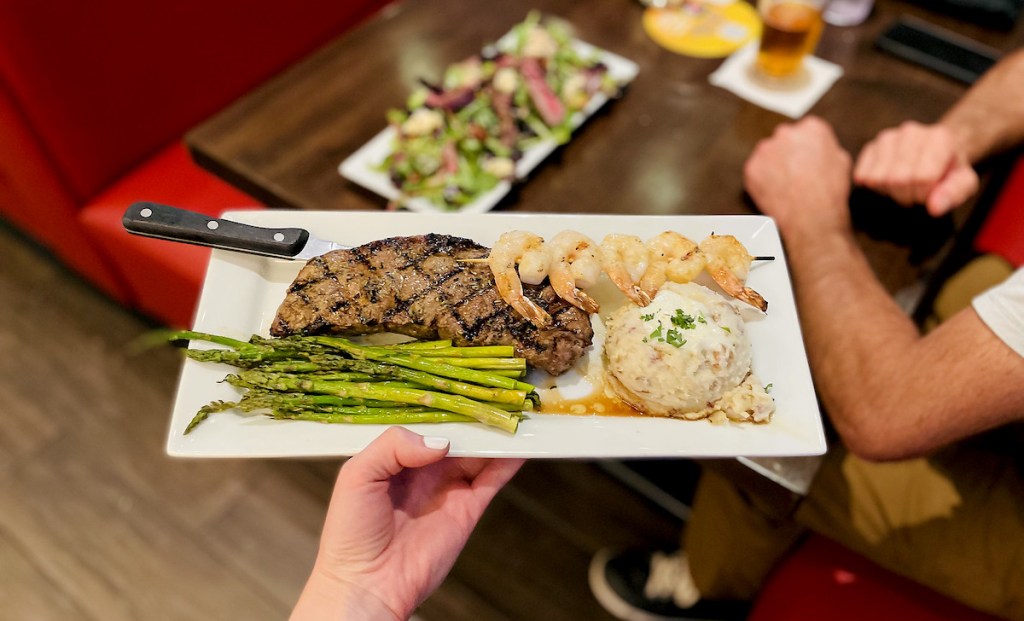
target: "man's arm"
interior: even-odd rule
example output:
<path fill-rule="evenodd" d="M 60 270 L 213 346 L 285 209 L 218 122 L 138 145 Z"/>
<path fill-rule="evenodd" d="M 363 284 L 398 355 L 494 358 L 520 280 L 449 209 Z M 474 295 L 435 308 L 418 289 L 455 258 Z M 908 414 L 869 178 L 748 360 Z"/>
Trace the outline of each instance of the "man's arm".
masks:
<path fill-rule="evenodd" d="M 847 207 L 850 159 L 840 148 L 829 126 L 817 119 L 807 119 L 793 126 L 783 126 L 756 148 L 745 169 L 748 190 L 764 212 L 775 218 L 785 242 L 809 358 L 817 387 L 829 415 L 847 447 L 861 457 L 878 460 L 898 459 L 927 453 L 946 444 L 1024 416 L 1024 359 L 999 340 L 970 308 L 924 337 L 879 283 L 853 237 Z"/>
<path fill-rule="evenodd" d="M 853 175 L 857 183 L 890 196 L 903 205 L 925 204 L 932 215 L 942 215 L 961 204 L 978 190 L 978 178 L 972 166 L 984 158 L 1024 142 L 1024 49 L 1007 56 L 994 66 L 936 124 L 926 125 L 913 121 L 884 130 L 861 151 Z"/>
<path fill-rule="evenodd" d="M 995 65 L 944 115 L 939 124 L 949 129 L 958 145 L 972 164 L 989 156 L 1020 144 L 1024 144 L 1024 67 L 1024 48 L 1008 55 Z"/>
<path fill-rule="evenodd" d="M 816 381 L 827 409 L 846 446 L 865 458 L 894 459 L 924 454 L 943 445 L 1024 416 L 1024 360 L 997 338 L 971 309 L 964 310 L 924 337 L 878 282 L 851 235 L 835 234 L 822 235 L 795 231 L 787 237 L 787 248 L 794 276 L 803 328 Z"/>

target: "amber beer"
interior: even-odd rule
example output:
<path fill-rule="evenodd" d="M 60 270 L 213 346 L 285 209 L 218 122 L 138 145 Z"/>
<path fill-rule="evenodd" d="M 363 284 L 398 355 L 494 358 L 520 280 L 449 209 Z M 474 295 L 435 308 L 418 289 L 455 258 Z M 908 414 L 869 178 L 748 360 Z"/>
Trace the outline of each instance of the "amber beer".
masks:
<path fill-rule="evenodd" d="M 822 29 L 821 9 L 817 4 L 783 0 L 776 2 L 762 2 L 761 14 L 763 23 L 762 36 L 757 61 L 758 69 L 769 76 L 776 77 L 785 77 L 794 74 L 801 66 L 804 56 L 810 53 L 816 45 Z"/>

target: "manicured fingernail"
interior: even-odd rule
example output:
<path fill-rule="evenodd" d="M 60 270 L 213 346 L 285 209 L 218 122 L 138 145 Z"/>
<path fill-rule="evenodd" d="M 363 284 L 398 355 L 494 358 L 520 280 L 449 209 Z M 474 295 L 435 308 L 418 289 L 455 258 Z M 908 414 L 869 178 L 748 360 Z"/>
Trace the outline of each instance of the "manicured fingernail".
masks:
<path fill-rule="evenodd" d="M 449 444 L 449 439 L 443 437 L 429 436 L 425 436 L 423 440 L 424 444 L 427 448 L 438 450 L 447 448 Z"/>

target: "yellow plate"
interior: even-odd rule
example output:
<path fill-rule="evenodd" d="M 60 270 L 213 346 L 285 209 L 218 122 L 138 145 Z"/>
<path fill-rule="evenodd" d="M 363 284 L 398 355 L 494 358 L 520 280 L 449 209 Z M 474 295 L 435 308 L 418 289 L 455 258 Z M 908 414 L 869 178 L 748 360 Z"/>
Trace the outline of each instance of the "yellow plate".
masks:
<path fill-rule="evenodd" d="M 718 58 L 727 56 L 760 35 L 761 22 L 756 10 L 745 1 L 722 2 L 713 0 L 683 2 L 682 5 L 663 8 L 648 8 L 643 14 L 643 25 L 646 32 L 656 43 L 676 53 L 701 58 Z"/>

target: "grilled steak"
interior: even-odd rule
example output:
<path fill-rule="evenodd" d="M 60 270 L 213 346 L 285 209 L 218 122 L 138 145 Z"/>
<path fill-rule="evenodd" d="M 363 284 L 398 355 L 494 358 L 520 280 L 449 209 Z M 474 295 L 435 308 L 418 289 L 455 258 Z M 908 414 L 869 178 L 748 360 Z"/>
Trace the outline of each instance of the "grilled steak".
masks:
<path fill-rule="evenodd" d="M 549 285 L 535 286 L 524 285 L 525 294 L 552 315 L 553 325 L 545 330 L 537 328 L 501 299 L 487 263 L 461 263 L 457 259 L 486 257 L 490 250 L 468 239 L 431 233 L 423 236 L 388 238 L 350 249 L 330 252 L 309 261 L 294 280 L 269 330 L 273 336 L 328 333 L 354 335 L 389 331 L 419 338 L 452 339 L 457 345 L 510 345 L 533 366 L 555 375 L 566 372 L 591 344 L 593 333 L 588 315 L 562 300 Z"/>

